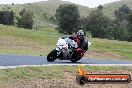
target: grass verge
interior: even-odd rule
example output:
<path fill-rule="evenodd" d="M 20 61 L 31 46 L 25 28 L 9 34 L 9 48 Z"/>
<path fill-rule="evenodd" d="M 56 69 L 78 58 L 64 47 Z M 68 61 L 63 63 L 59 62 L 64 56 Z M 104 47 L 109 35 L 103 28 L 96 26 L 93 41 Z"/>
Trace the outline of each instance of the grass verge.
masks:
<path fill-rule="evenodd" d="M 43 66 L 45 67 L 41 66 L 35 67 L 29 66 L 31 67 L 18 67 L 14 69 L 1 69 L 0 72 L 0 79 L 1 81 L 4 80 L 20 79 L 24 78 L 27 79 L 38 79 L 41 78 L 39 79 L 49 78 L 47 79 L 54 78 L 66 78 L 65 74 L 64 76 L 65 72 L 73 73 L 74 75 L 77 71 L 77 66 Z M 118 69 L 120 67 L 108 66 L 85 66 L 84 69 L 89 72 L 90 71 L 110 71 Z"/>

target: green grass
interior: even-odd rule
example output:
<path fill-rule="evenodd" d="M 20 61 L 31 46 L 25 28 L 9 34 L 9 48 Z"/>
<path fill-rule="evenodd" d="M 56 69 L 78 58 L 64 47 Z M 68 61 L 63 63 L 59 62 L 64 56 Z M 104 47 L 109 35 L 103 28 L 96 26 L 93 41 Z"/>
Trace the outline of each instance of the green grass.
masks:
<path fill-rule="evenodd" d="M 51 67 L 22 67 L 24 68 L 20 67 L 19 67 L 15 69 L 10 69 L 0 70 L 0 80 L 16 79 L 23 78 L 33 79 L 34 77 L 34 79 L 39 78 L 48 78 L 57 77 L 55 78 L 59 77 L 63 77 L 63 73 L 60 68 L 59 70 L 60 67 L 57 66 L 53 67 L 55 66 Z"/>
<path fill-rule="evenodd" d="M 35 79 L 42 78 L 40 79 L 49 78 L 67 78 L 64 75 L 65 72 L 68 72 L 75 75 L 75 74 L 77 71 L 77 66 L 47 66 L 43 67 L 43 66 L 34 67 L 30 66 L 32 67 L 18 67 L 14 69 L 4 69 L 0 70 L 0 79 L 1 81 L 4 80 L 19 79 L 24 78 L 31 79 Z M 107 66 L 87 66 L 83 67 L 87 72 L 92 71 L 110 71 L 119 69 L 121 67 Z"/>
<path fill-rule="evenodd" d="M 112 50 L 112 52 L 125 56 L 126 58 L 123 59 L 130 59 L 131 61 L 132 55 L 132 51 L 128 51 L 118 50 Z"/>
<path fill-rule="evenodd" d="M 56 42 L 57 41 L 59 37 L 59 33 L 55 32 L 57 31 L 53 29 L 55 28 L 47 29 L 49 28 L 43 29 L 46 31 L 38 31 L 25 29 L 17 28 L 12 26 L 8 26 L 0 25 L 0 37 L 1 41 L 0 46 L 0 52 L 5 53 L 11 53 L 28 54 L 36 54 L 34 55 L 41 54 L 47 54 L 51 49 L 55 48 Z M 58 36 L 58 37 L 56 36 L 57 34 Z M 52 30 L 52 34 L 51 32 Z"/>
<path fill-rule="evenodd" d="M 87 72 L 94 71 L 109 71 L 116 70 L 122 68 L 122 67 L 109 66 L 85 66 L 84 68 Z"/>
<path fill-rule="evenodd" d="M 58 38 L 62 35 L 58 33 L 53 26 L 41 27 L 39 31 L 33 30 L 24 29 L 20 28 L 17 28 L 13 26 L 10 26 L 0 25 L 0 53 L 18 54 L 22 54 L 39 55 L 47 55 L 50 51 L 56 47 L 56 43 L 58 39 Z M 131 60 L 132 60 L 132 46 L 131 48 L 132 42 L 120 41 L 112 40 L 102 39 L 90 38 L 89 41 L 93 44 L 89 47 L 89 51 L 101 52 L 105 53 L 106 52 L 110 52 L 111 54 L 115 54 L 120 55 L 124 57 L 124 59 Z M 97 57 L 100 58 L 104 58 L 102 57 Z M 113 56 L 112 59 L 115 59 Z"/>
<path fill-rule="evenodd" d="M 99 51 L 109 52 L 113 53 L 118 54 L 125 57 L 124 59 L 126 59 L 131 60 L 132 58 L 132 42 L 120 41 L 113 40 L 101 39 L 91 39 L 92 45 L 90 46 L 90 50 L 96 50 L 94 51 L 98 50 L 96 51 L 100 50 Z"/>

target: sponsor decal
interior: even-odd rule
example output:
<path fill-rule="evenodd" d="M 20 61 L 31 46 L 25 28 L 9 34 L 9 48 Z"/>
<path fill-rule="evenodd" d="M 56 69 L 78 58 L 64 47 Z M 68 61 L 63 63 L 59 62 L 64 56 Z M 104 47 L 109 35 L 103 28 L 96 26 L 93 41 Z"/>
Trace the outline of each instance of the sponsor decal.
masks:
<path fill-rule="evenodd" d="M 125 83 L 130 83 L 131 82 L 131 78 L 130 74 L 87 74 L 85 70 L 83 69 L 81 65 L 79 66 L 78 67 L 78 71 L 76 75 L 76 79 L 77 83 L 81 84 L 79 85 L 84 85 L 86 83 L 90 83 L 88 84 L 93 83 L 105 83 L 103 84 L 110 83 L 115 83 L 113 84 L 118 83 L 122 83 L 120 84 Z"/>

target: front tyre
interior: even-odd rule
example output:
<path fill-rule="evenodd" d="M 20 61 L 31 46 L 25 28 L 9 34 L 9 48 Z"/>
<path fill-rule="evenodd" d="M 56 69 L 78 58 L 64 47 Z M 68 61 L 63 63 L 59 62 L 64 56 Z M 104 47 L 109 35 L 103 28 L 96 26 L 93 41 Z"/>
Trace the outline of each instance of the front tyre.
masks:
<path fill-rule="evenodd" d="M 53 62 L 56 58 L 57 60 L 57 50 L 55 49 L 51 51 L 47 56 L 47 61 L 49 62 Z"/>

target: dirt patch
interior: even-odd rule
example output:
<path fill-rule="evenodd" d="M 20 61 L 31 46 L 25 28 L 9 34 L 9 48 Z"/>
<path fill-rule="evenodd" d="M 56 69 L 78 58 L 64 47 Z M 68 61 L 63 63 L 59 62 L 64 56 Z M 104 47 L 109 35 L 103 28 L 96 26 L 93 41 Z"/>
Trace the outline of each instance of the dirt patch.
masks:
<path fill-rule="evenodd" d="M 118 54 L 113 53 L 101 50 L 95 50 L 97 51 L 93 50 L 89 50 L 91 51 L 87 51 L 84 56 L 84 57 L 95 58 L 108 59 L 122 59 L 123 60 L 124 58 L 128 58 L 123 56 L 122 56 Z"/>
<path fill-rule="evenodd" d="M 29 41 L 27 42 L 27 40 L 15 38 L 13 37 L 7 38 L 9 37 L 0 37 L 0 46 L 4 46 L 12 48 L 23 49 L 31 49 L 29 48 L 34 49 L 42 49 L 39 47 L 42 47 L 37 44 L 31 41 Z M 26 41 L 26 42 L 25 42 L 25 41 Z"/>
<path fill-rule="evenodd" d="M 15 52 L 16 52 L 16 51 L 21 53 L 22 55 L 24 53 L 25 54 L 27 50 L 30 51 L 41 53 L 41 52 L 45 54 L 46 53 L 47 55 L 47 52 L 51 51 L 50 47 L 49 46 L 45 46 L 38 43 L 34 42 L 31 40 L 24 39 L 20 39 L 12 37 L 8 38 L 9 37 L 0 37 L 0 49 L 3 50 L 11 50 Z"/>
<path fill-rule="evenodd" d="M 75 77 L 76 73 L 65 72 L 64 75 L 65 79 L 54 78 L 48 79 L 28 79 L 22 78 L 24 79 L 19 79 L 11 81 L 5 82 L 5 83 L 0 81 L 0 88 L 83 88 L 81 87 L 86 88 L 107 88 L 105 87 L 110 88 L 132 88 L 132 82 L 128 84 L 86 84 L 82 86 L 80 86 L 80 85 L 76 83 L 76 79 Z M 124 74 L 128 74 L 132 75 L 132 71 L 124 70 L 116 70 L 112 71 L 95 71 L 91 73 L 104 74 L 108 74 L 106 73 L 111 74 L 119 74 L 123 73 Z"/>

